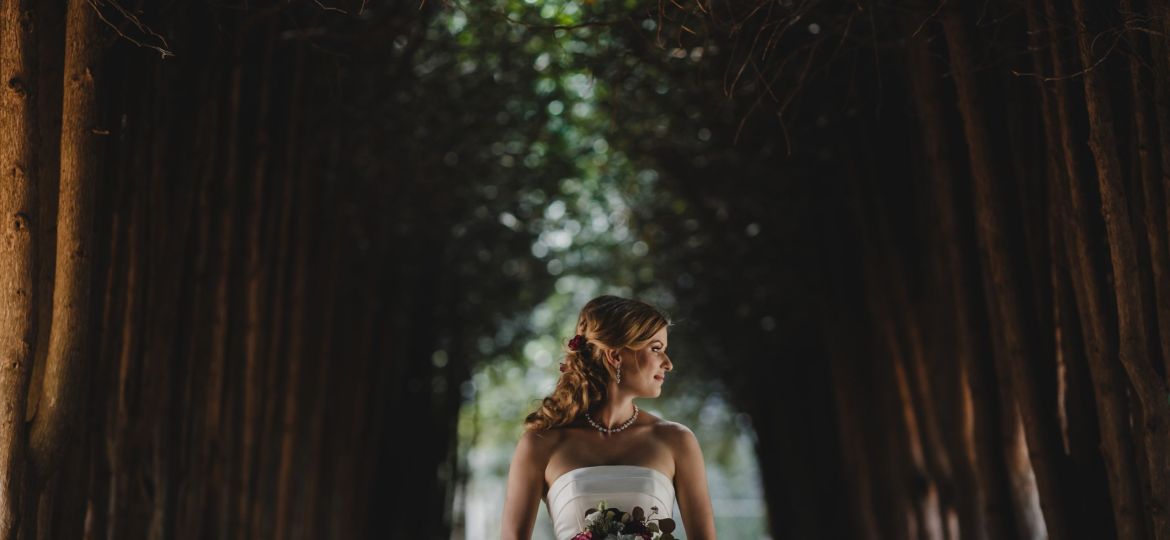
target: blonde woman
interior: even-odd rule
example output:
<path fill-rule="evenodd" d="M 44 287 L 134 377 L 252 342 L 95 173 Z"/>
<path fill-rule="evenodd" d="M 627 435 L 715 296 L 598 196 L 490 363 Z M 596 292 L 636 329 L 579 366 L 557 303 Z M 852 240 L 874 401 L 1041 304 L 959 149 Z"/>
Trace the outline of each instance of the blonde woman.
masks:
<path fill-rule="evenodd" d="M 716 536 L 703 459 L 697 439 L 687 427 L 657 417 L 639 409 L 634 399 L 658 397 L 673 365 L 667 353 L 669 321 L 658 309 L 642 301 L 602 295 L 586 304 L 580 313 L 575 336 L 569 341 L 561 375 L 552 394 L 526 420 L 526 430 L 518 444 L 509 469 L 501 532 L 502 540 L 529 540 L 542 499 L 546 505 L 558 540 L 569 540 L 585 528 L 584 513 L 603 499 L 610 507 L 656 509 L 659 517 L 681 518 L 688 540 L 714 540 Z M 680 516 L 671 516 L 677 499 Z"/>

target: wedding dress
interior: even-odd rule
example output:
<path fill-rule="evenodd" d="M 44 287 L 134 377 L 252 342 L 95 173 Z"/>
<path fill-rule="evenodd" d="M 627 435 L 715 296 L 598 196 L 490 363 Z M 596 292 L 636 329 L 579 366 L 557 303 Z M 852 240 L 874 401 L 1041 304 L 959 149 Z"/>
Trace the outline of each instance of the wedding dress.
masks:
<path fill-rule="evenodd" d="M 569 540 L 585 528 L 584 515 L 589 508 L 596 508 L 601 500 L 609 507 L 615 507 L 627 512 L 639 505 L 648 516 L 652 512 L 651 507 L 657 507 L 657 517 L 673 517 L 672 513 L 675 507 L 675 493 L 672 480 L 660 471 L 649 467 L 621 465 L 605 465 L 574 469 L 560 476 L 550 485 L 546 498 L 546 502 L 557 540 Z"/>

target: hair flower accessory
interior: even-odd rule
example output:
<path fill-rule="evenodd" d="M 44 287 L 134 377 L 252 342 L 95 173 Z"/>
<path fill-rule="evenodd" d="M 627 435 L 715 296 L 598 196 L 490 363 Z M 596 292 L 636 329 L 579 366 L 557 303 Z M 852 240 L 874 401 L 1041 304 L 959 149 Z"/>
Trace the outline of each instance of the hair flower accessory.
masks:
<path fill-rule="evenodd" d="M 581 346 L 585 344 L 586 338 L 582 335 L 578 334 L 571 339 L 568 344 L 568 348 L 573 351 L 577 351 L 580 350 Z"/>

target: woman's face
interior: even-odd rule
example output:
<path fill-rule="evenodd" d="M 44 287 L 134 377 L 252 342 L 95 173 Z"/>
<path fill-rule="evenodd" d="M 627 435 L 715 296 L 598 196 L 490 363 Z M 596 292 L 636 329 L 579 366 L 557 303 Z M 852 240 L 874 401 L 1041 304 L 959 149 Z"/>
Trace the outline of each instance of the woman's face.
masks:
<path fill-rule="evenodd" d="M 639 397 L 658 397 L 661 393 L 667 371 L 673 370 L 673 364 L 666 353 L 667 341 L 667 330 L 664 326 L 651 339 L 647 346 L 641 349 L 629 349 L 623 355 L 621 388 L 632 392 Z"/>

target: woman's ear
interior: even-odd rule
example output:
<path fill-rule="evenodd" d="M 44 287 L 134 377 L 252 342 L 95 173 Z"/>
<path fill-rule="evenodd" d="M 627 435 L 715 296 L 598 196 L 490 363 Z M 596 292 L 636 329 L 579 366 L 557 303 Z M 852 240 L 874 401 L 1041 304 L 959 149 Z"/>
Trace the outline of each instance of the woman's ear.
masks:
<path fill-rule="evenodd" d="M 606 352 L 607 360 L 613 367 L 619 367 L 621 359 L 620 361 L 619 351 L 615 350 L 609 350 Z"/>

